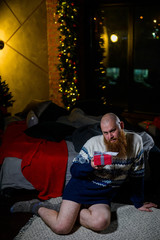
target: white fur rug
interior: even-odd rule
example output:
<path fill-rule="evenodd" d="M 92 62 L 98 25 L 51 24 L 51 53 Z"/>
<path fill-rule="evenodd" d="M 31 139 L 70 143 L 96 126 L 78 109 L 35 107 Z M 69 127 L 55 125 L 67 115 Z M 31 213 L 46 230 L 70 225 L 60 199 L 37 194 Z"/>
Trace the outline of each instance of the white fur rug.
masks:
<path fill-rule="evenodd" d="M 160 240 L 160 209 L 153 208 L 153 212 L 142 212 L 138 210 L 132 205 L 125 205 L 121 204 L 113 203 L 111 208 L 112 212 L 112 220 L 110 226 L 106 230 L 99 233 L 94 232 L 81 226 L 75 226 L 72 233 L 68 235 L 57 235 L 51 231 L 49 227 L 45 225 L 45 224 L 38 216 L 33 216 L 25 226 L 21 229 L 19 233 L 14 239 L 15 240 L 64 240 L 97 240 L 95 239 L 102 240 Z M 53 203 L 57 203 L 61 202 L 61 198 L 57 198 L 48 200 Z"/>

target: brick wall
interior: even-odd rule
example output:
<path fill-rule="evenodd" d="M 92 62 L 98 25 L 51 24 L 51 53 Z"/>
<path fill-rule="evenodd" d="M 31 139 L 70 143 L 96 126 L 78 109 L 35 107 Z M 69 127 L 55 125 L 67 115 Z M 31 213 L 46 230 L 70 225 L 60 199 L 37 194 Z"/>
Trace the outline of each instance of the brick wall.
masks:
<path fill-rule="evenodd" d="M 58 70 L 56 66 L 58 63 L 58 50 L 57 48 L 59 44 L 59 31 L 57 30 L 58 26 L 58 25 L 56 22 L 57 18 L 56 17 L 56 8 L 57 0 L 46 0 L 47 16 L 47 29 L 48 49 L 48 59 L 49 79 L 49 96 L 51 100 L 55 103 L 60 106 L 64 106 L 63 105 L 61 98 L 61 95 L 58 90 L 59 90 L 59 74 Z"/>

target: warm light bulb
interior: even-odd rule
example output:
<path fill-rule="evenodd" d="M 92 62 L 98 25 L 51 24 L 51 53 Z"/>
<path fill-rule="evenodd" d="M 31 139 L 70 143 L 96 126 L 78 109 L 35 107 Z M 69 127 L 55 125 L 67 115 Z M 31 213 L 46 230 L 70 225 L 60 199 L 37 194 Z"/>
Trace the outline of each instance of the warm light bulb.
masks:
<path fill-rule="evenodd" d="M 112 34 L 110 38 L 113 43 L 117 42 L 118 40 L 118 36 L 116 34 Z"/>

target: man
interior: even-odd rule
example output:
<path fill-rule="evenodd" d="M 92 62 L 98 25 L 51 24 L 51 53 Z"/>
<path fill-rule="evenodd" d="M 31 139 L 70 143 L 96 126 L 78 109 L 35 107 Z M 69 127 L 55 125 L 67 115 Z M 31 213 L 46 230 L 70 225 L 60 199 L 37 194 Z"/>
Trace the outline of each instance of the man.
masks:
<path fill-rule="evenodd" d="M 142 139 L 138 134 L 129 132 L 125 133 L 124 130 L 124 124 L 114 113 L 108 113 L 103 116 L 101 120 L 101 129 L 103 134 L 98 136 L 93 137 L 85 143 L 77 157 L 73 161 L 71 168 L 72 177 L 64 190 L 62 203 L 59 212 L 55 211 L 53 206 L 48 203 L 38 202 L 38 200 L 34 200 L 16 203 L 11 209 L 12 212 L 26 211 L 30 211 L 38 214 L 47 225 L 57 234 L 68 234 L 72 229 L 77 219 L 79 218 L 80 224 L 95 231 L 101 231 L 108 227 L 110 223 L 111 217 L 110 205 L 113 198 L 124 181 L 125 182 L 129 176 L 133 185 L 131 199 L 135 207 L 142 211 L 152 211 L 150 207 L 157 207 L 157 205 L 152 203 L 143 203 L 144 164 L 143 153 L 143 146 Z M 94 164 L 94 155 L 95 151 L 99 151 L 103 153 L 107 151 L 114 152 L 118 152 L 118 156 L 112 157 L 112 164 L 104 166 Z"/>

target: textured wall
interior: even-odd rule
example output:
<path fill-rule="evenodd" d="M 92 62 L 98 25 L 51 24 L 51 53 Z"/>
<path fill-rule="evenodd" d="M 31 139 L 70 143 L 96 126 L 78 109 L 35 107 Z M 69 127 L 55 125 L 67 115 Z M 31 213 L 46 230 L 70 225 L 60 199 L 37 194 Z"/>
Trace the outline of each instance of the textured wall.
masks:
<path fill-rule="evenodd" d="M 48 65 L 48 57 L 47 34 L 47 23 L 46 0 L 0 0 L 0 37 L 5 43 L 4 49 L 0 51 L 0 75 L 2 76 L 2 80 L 6 80 L 13 95 L 16 101 L 10 111 L 13 114 L 20 111 L 33 99 L 49 99 L 49 88 Z"/>
<path fill-rule="evenodd" d="M 59 73 L 57 69 L 58 59 L 58 48 L 57 48 L 59 45 L 59 31 L 57 31 L 58 26 L 57 22 L 56 11 L 56 6 L 57 0 L 46 0 L 47 12 L 47 26 L 48 46 L 48 58 L 49 78 L 49 91 L 50 99 L 54 102 L 60 106 L 63 106 L 61 95 L 59 92 Z"/>

